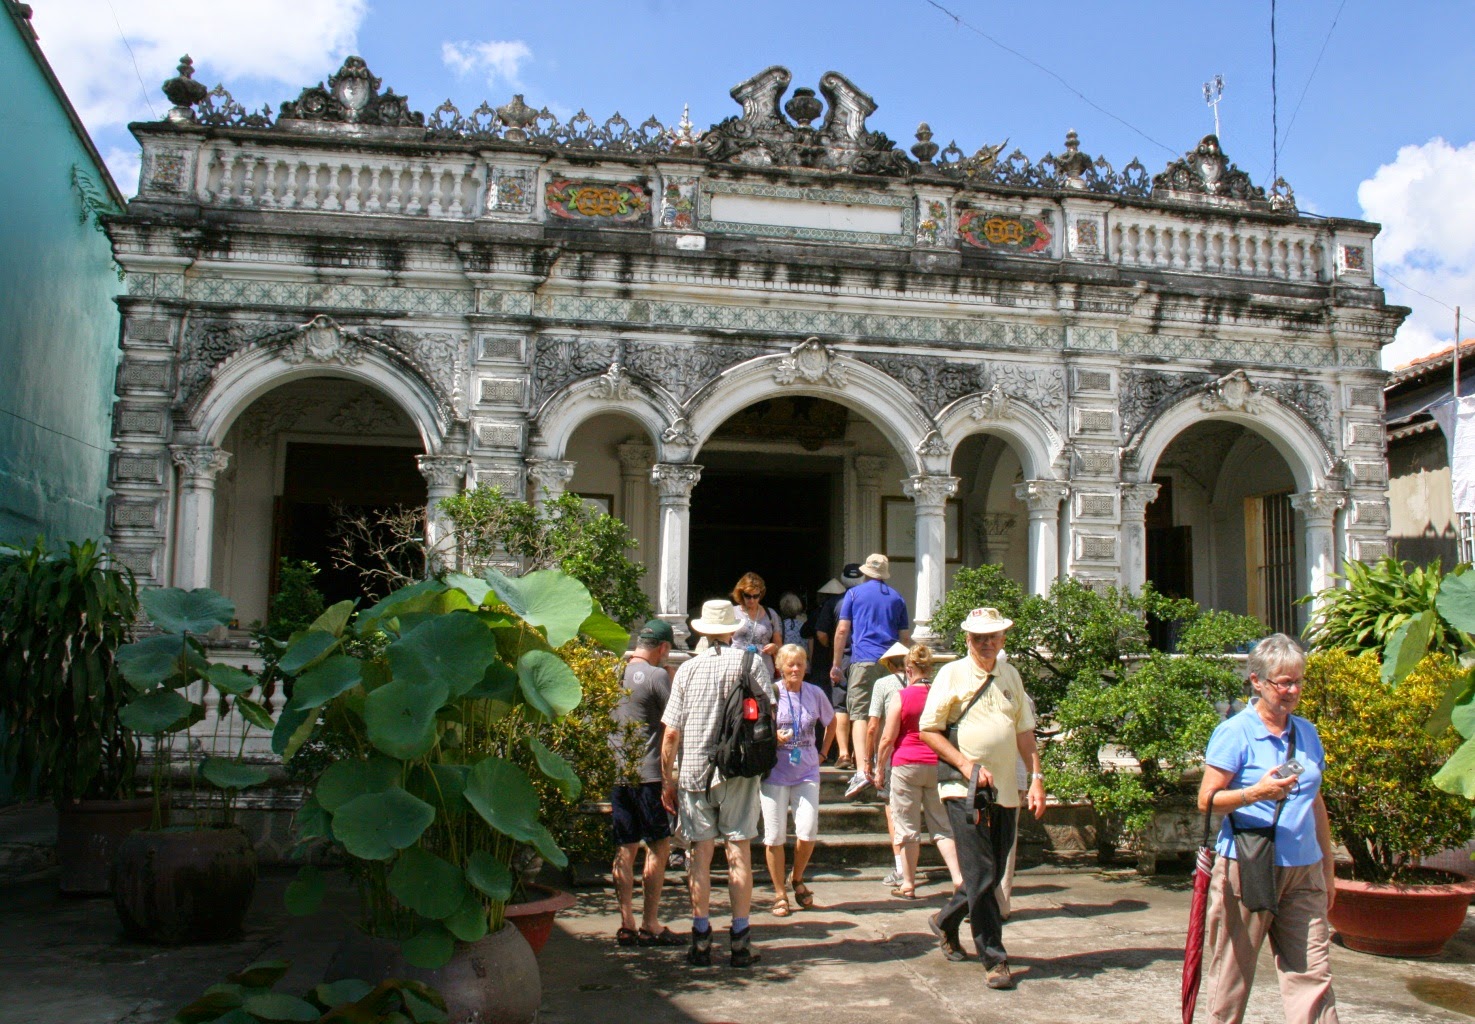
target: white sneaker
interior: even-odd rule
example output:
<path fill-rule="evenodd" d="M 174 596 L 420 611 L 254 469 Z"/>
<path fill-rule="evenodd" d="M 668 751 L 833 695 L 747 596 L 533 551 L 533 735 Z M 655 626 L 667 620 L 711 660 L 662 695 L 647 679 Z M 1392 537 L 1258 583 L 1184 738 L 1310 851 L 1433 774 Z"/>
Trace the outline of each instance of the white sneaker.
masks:
<path fill-rule="evenodd" d="M 858 795 L 862 792 L 871 784 L 870 780 L 864 773 L 857 771 L 851 778 L 845 793 L 845 799 L 851 799 Z"/>
<path fill-rule="evenodd" d="M 901 886 L 903 878 L 897 870 L 894 869 L 881 880 L 882 885 L 889 888 Z"/>

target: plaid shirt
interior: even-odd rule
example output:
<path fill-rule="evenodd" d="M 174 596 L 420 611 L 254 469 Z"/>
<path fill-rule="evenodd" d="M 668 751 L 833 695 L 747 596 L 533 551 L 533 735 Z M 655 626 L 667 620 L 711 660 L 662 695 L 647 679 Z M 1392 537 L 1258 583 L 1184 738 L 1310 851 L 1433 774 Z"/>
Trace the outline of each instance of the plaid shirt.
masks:
<path fill-rule="evenodd" d="M 685 790 L 700 791 L 706 789 L 710 753 L 716 741 L 725 698 L 739 681 L 744 650 L 728 646 L 722 646 L 689 660 L 678 669 L 662 721 L 668 728 L 680 731 L 681 737 L 678 755 L 678 787 Z M 755 655 L 750 672 L 753 686 L 761 689 L 770 687 L 761 659 Z"/>

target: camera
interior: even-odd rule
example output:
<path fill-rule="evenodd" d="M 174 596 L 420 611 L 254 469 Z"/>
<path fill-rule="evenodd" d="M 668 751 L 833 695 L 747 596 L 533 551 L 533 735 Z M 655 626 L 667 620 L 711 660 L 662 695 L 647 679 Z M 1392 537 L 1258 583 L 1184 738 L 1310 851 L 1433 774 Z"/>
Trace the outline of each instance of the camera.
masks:
<path fill-rule="evenodd" d="M 1299 776 L 1305 771 L 1304 766 L 1298 761 L 1293 758 L 1273 770 L 1273 778 L 1282 779 Z"/>

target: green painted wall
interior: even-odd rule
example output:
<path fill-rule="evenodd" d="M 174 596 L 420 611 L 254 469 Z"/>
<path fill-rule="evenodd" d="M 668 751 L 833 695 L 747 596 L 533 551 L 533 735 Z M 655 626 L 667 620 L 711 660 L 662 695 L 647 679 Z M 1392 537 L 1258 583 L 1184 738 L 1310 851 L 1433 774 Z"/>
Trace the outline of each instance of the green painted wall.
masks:
<path fill-rule="evenodd" d="M 112 400 L 118 356 L 118 311 L 113 298 L 122 290 L 104 233 L 97 229 L 73 183 L 73 168 L 85 176 L 97 199 L 108 201 L 104 175 L 22 33 L 28 30 L 5 0 L 0 0 L 0 92 L 6 99 L 0 106 L 0 279 L 0 541 L 27 541 L 39 533 L 58 540 L 103 535 Z"/>

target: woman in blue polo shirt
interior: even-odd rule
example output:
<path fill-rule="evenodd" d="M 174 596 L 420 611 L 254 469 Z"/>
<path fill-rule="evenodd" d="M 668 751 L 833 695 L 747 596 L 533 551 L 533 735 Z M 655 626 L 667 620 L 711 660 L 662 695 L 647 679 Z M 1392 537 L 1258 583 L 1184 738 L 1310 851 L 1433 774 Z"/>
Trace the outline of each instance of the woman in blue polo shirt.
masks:
<path fill-rule="evenodd" d="M 1211 881 L 1207 923 L 1209 1020 L 1215 1024 L 1237 1024 L 1242 1020 L 1254 977 L 1259 949 L 1268 933 L 1275 957 L 1287 1024 L 1338 1024 L 1329 968 L 1330 930 L 1326 916 L 1334 897 L 1334 863 L 1327 810 L 1319 792 L 1326 757 L 1313 724 L 1292 714 L 1300 699 L 1306 656 L 1294 639 L 1278 633 L 1260 641 L 1248 658 L 1249 680 L 1256 693 L 1247 708 L 1218 725 L 1207 747 L 1198 808 L 1224 814 Z M 1230 819 L 1241 829 L 1275 825 L 1275 859 L 1278 902 L 1273 911 L 1251 912 L 1240 900 L 1240 877 Z M 1277 779 L 1276 769 L 1287 762 L 1292 734 L 1300 773 Z"/>

